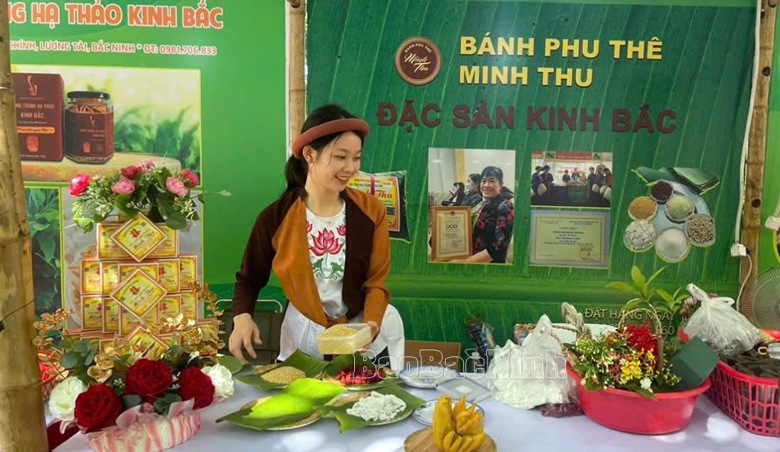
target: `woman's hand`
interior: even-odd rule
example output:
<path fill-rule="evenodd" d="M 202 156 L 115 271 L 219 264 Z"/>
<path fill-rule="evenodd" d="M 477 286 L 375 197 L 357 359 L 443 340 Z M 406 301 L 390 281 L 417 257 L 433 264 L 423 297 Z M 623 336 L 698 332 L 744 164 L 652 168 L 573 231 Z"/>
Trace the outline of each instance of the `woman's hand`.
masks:
<path fill-rule="evenodd" d="M 247 353 L 253 358 L 257 358 L 254 350 L 253 343 L 258 345 L 262 344 L 259 328 L 249 313 L 236 315 L 233 319 L 234 327 L 229 339 L 229 349 L 232 354 L 244 364 L 246 361 L 242 352 L 242 347 L 246 349 Z"/>

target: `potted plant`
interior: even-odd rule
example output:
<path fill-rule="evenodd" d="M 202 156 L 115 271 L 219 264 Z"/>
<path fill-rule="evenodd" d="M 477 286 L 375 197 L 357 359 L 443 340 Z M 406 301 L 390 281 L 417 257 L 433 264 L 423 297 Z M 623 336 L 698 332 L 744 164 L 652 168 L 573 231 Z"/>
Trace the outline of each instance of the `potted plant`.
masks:
<path fill-rule="evenodd" d="M 660 333 L 671 337 L 674 333 L 674 325 L 676 317 L 684 306 L 685 300 L 690 296 L 683 286 L 670 293 L 664 289 L 653 287 L 653 282 L 667 267 L 662 267 L 652 274 L 649 278 L 644 275 L 640 268 L 634 265 L 631 271 L 631 282 L 616 281 L 608 283 L 606 287 L 624 292 L 632 297 L 624 306 L 623 310 L 630 311 L 636 309 L 651 309 L 660 315 L 667 322 L 661 326 Z"/>

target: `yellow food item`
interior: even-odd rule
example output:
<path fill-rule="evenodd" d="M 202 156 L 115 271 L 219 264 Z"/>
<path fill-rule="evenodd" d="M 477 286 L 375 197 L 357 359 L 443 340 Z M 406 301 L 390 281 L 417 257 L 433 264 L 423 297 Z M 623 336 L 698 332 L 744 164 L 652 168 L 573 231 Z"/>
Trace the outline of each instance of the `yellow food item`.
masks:
<path fill-rule="evenodd" d="M 261 378 L 270 383 L 277 384 L 288 384 L 298 379 L 305 377 L 305 373 L 299 369 L 287 366 L 283 366 L 274 369 L 261 375 Z"/>
<path fill-rule="evenodd" d="M 351 327 L 341 324 L 339 324 L 327 329 L 320 337 L 325 338 L 334 338 L 345 337 L 353 335 L 358 331 Z"/>
<path fill-rule="evenodd" d="M 433 417 L 433 436 L 434 442 L 438 449 L 445 452 L 472 452 L 478 450 L 484 441 L 485 435 L 482 423 L 483 414 L 476 411 L 476 405 L 466 406 L 465 397 L 461 397 L 454 407 L 451 398 L 447 396 L 441 396 L 437 402 Z"/>

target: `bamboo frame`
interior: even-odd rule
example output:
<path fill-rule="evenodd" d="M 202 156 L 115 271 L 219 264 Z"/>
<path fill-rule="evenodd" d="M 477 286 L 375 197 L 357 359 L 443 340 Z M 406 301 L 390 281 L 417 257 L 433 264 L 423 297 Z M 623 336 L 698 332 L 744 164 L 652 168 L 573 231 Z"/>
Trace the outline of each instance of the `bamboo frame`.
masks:
<path fill-rule="evenodd" d="M 305 38 L 306 4 L 305 0 L 288 0 L 289 30 L 289 39 L 288 58 L 289 70 L 288 77 L 289 129 L 288 134 L 290 142 L 299 134 L 302 128 L 306 113 L 305 84 Z"/>
<path fill-rule="evenodd" d="M 774 47 L 777 0 L 762 0 L 762 7 L 760 24 L 759 69 L 760 75 L 757 81 L 754 107 L 752 112 L 753 116 L 749 132 L 748 151 L 746 164 L 745 196 L 744 201 L 742 227 L 742 243 L 746 246 L 750 253 L 753 265 L 746 259 L 742 260 L 740 283 L 757 273 L 761 227 L 761 206 L 765 165 L 768 110 Z"/>
<path fill-rule="evenodd" d="M 10 45 L 8 3 L 0 1 L 0 169 L 0 229 L 0 320 L 5 325 L 0 331 L 0 427 L 0 451 L 48 451 L 43 408 L 43 401 L 40 372 L 38 367 L 36 351 L 32 344 L 34 335 L 32 326 L 35 310 L 32 278 L 31 239 L 25 202 L 16 124 L 15 98 L 10 68 Z"/>

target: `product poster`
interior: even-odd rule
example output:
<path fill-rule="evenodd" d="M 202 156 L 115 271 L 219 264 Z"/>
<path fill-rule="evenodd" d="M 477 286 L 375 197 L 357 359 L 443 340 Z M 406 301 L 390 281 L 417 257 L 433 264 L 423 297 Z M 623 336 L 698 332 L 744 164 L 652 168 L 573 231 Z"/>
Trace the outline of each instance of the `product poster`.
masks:
<path fill-rule="evenodd" d="M 203 157 L 210 141 L 216 154 L 230 146 L 216 133 L 208 140 L 204 109 L 208 106 L 212 116 L 211 130 L 230 130 L 236 119 L 224 113 L 225 100 L 235 93 L 236 80 L 248 80 L 249 74 L 234 71 L 234 65 L 226 60 L 232 48 L 243 48 L 243 40 L 238 37 L 246 28 L 251 2 L 198 1 L 176 0 L 149 2 L 112 1 L 48 1 L 9 1 L 11 68 L 16 99 L 18 140 L 31 226 L 37 314 L 66 306 L 74 311 L 72 327 L 80 327 L 83 310 L 81 293 L 94 293 L 100 285 L 104 297 L 119 286 L 118 266 L 106 264 L 104 274 L 93 273 L 83 282 L 79 276 L 83 258 L 96 255 L 102 259 L 126 260 L 128 248 L 141 259 L 152 245 L 138 251 L 131 242 L 125 250 L 109 238 L 121 223 L 114 215 L 107 218 L 118 226 L 106 224 L 99 237 L 81 232 L 73 224 L 68 184 L 76 175 L 107 176 L 126 168 L 152 164 L 177 172 L 186 168 L 199 176 L 199 190 L 205 185 Z M 197 257 L 196 280 L 203 281 L 203 222 L 195 222 L 177 233 L 163 227 L 167 246 L 155 249 L 155 257 L 173 257 L 184 251 Z M 87 311 L 90 330 L 97 324 L 97 314 L 87 305 Z M 255 49 L 244 50 L 244 57 L 258 60 Z M 210 93 L 204 94 L 204 80 L 211 80 Z M 261 93 L 244 95 L 258 101 Z M 216 191 L 232 188 L 221 186 Z M 95 265 L 88 270 L 101 270 Z"/>
<path fill-rule="evenodd" d="M 748 113 L 754 50 L 755 2 L 747 0 L 704 2 L 695 0 L 629 1 L 464 0 L 363 2 L 356 0 L 311 0 L 307 2 L 307 105 L 310 109 L 327 102 L 336 102 L 370 123 L 371 132 L 364 142 L 361 171 L 372 172 L 408 169 L 406 188 L 410 243 L 392 242 L 392 278 L 410 288 L 442 287 L 437 296 L 455 298 L 467 296 L 484 297 L 475 281 L 494 280 L 512 299 L 525 299 L 545 281 L 560 299 L 576 295 L 578 281 L 603 294 L 607 282 L 630 280 L 630 269 L 635 264 L 648 274 L 666 265 L 673 268 L 661 274 L 659 282 L 688 281 L 736 296 L 740 261 L 729 256 L 739 201 L 740 160 Z M 456 265 L 456 259 L 442 265 L 431 259 L 431 207 L 462 202 L 459 191 L 469 188 L 469 176 L 491 165 L 504 170 L 504 187 L 512 193 L 513 223 L 506 253 L 497 259 L 502 265 Z M 483 165 L 481 158 L 490 150 L 512 157 Z M 477 157 L 482 169 L 470 164 Z"/>

